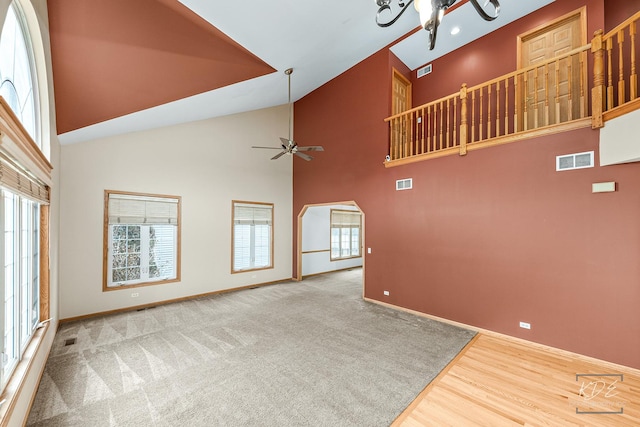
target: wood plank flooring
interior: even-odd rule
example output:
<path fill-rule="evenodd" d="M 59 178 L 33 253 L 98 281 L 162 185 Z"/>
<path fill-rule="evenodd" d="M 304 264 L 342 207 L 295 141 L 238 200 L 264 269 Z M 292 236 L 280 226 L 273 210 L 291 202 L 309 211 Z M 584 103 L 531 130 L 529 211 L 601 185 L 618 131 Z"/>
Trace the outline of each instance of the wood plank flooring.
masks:
<path fill-rule="evenodd" d="M 446 426 L 640 426 L 640 371 L 591 359 L 517 340 L 480 332 L 448 366 L 393 423 L 392 427 Z"/>

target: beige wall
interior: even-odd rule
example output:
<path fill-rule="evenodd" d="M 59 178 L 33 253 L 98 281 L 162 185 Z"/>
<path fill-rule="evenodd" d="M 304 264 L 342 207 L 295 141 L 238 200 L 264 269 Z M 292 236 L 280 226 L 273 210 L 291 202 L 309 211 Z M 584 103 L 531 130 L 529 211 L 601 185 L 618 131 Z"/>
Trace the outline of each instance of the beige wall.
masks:
<path fill-rule="evenodd" d="M 61 166 L 60 315 L 62 319 L 174 299 L 253 284 L 291 278 L 292 182 L 292 159 L 286 156 L 276 161 L 269 160 L 277 151 L 252 149 L 251 145 L 278 146 L 280 136 L 287 135 L 288 111 L 286 105 L 273 108 L 113 137 L 84 143 L 61 146 Z M 182 196 L 182 278 L 181 282 L 136 288 L 139 297 L 133 298 L 131 288 L 102 292 L 103 226 L 103 198 L 105 189 Z M 231 275 L 231 200 L 241 200 L 274 203 L 274 269 Z"/>

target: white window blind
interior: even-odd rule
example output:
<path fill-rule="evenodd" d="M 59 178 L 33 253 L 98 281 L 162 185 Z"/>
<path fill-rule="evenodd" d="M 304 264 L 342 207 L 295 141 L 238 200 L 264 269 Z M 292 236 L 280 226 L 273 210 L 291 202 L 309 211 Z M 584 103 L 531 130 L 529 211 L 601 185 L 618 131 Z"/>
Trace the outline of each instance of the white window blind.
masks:
<path fill-rule="evenodd" d="M 162 196 L 106 191 L 106 199 L 105 214 L 108 219 L 108 229 L 105 234 L 108 252 L 104 275 L 104 289 L 110 288 L 179 280 L 179 254 L 180 198 L 173 196 Z"/>
<path fill-rule="evenodd" d="M 110 193 L 108 209 L 109 211 L 109 224 L 177 224 L 178 220 L 178 199 L 174 198 Z"/>

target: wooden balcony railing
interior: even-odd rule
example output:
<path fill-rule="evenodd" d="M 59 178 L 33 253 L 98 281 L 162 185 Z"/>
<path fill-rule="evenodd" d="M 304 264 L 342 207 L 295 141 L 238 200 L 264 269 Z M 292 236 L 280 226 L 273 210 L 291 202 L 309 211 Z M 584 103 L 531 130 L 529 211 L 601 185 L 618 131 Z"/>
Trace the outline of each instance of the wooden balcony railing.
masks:
<path fill-rule="evenodd" d="M 639 108 L 638 91 L 638 80 L 636 68 L 636 59 L 640 45 L 636 42 L 637 34 L 637 22 L 640 18 L 640 11 L 606 34 L 601 31 L 596 32 L 592 44 L 592 51 L 594 58 L 594 83 L 592 91 L 593 105 L 593 124 L 594 128 L 603 126 L 605 121 Z"/>
<path fill-rule="evenodd" d="M 605 35 L 601 30 L 595 34 L 592 43 L 543 62 L 526 67 L 484 83 L 468 88 L 464 83 L 459 92 L 387 118 L 390 128 L 390 141 L 389 160 L 384 164 L 388 167 L 453 154 L 465 155 L 468 150 L 486 147 L 544 134 L 590 126 L 600 128 L 606 120 L 640 107 L 638 93 L 636 67 L 636 22 L 640 17 L 639 12 Z M 591 89 L 591 112 L 589 112 L 587 58 L 590 49 L 593 56 L 593 85 Z"/>

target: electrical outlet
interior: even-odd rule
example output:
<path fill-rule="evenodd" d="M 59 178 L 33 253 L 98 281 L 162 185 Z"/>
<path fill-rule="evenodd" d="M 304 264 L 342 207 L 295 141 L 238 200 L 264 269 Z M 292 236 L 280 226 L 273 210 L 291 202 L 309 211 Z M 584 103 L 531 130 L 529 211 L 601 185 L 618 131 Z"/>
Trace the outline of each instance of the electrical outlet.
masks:
<path fill-rule="evenodd" d="M 131 297 L 134 298 L 139 297 L 139 293 L 137 292 L 135 292 L 131 294 Z"/>
<path fill-rule="evenodd" d="M 531 327 L 530 323 L 522 322 L 520 322 L 519 325 L 522 328 L 527 329 L 531 329 Z"/>
<path fill-rule="evenodd" d="M 385 296 L 389 296 L 390 294 L 388 290 L 386 290 L 383 292 Z"/>

